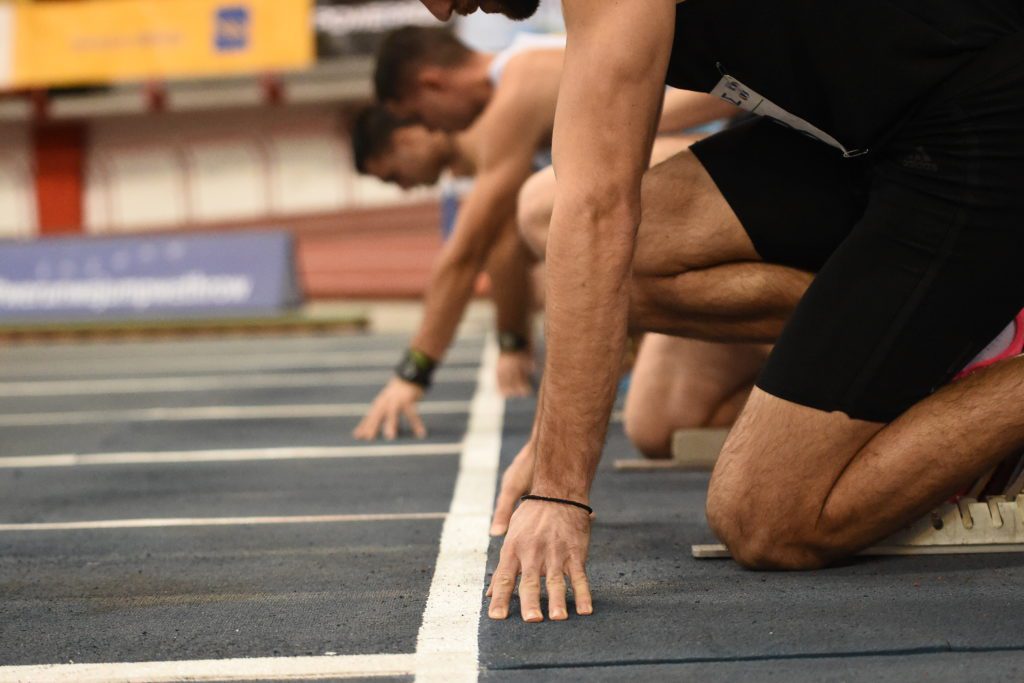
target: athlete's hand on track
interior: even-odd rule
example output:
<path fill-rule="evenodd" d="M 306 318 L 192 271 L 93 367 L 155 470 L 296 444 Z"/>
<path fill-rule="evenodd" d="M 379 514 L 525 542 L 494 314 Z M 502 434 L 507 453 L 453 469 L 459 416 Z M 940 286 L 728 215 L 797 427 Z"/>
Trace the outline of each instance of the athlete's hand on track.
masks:
<path fill-rule="evenodd" d="M 374 401 L 368 413 L 354 430 L 353 435 L 360 440 L 375 440 L 380 432 L 387 440 L 394 440 L 398 435 L 400 421 L 403 416 L 416 437 L 423 438 L 428 434 L 423 422 L 416 410 L 416 403 L 424 396 L 424 389 L 418 385 L 395 377 L 383 388 Z"/>
<path fill-rule="evenodd" d="M 493 619 L 506 619 L 509 613 L 509 607 L 517 576 L 521 575 L 519 594 L 522 619 L 528 622 L 543 621 L 541 605 L 541 581 L 543 577 L 547 591 L 549 619 L 564 620 L 568 618 L 565 575 L 570 578 L 578 615 L 592 614 L 592 601 L 585 569 L 589 544 L 590 518 L 586 511 L 569 505 L 533 500 L 528 500 L 521 505 L 513 515 L 487 595 L 491 599 L 487 614 Z"/>
<path fill-rule="evenodd" d="M 530 491 L 534 463 L 532 441 L 527 443 L 504 472 L 496 502 L 490 531 L 490 535 L 495 536 L 503 535 L 507 532 L 511 518 L 521 497 Z"/>
<path fill-rule="evenodd" d="M 536 367 L 532 352 L 528 351 L 502 352 L 499 356 L 497 366 L 497 377 L 498 387 L 502 395 L 507 398 L 514 397 L 526 397 L 533 394 L 533 377 Z"/>

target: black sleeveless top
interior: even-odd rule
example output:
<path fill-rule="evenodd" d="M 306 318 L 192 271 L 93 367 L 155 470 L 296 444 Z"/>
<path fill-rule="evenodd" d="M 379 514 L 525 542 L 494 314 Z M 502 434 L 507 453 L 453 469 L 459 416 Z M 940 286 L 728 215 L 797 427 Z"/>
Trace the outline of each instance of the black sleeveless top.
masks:
<path fill-rule="evenodd" d="M 987 47 L 1008 36 L 1024 32 L 1024 0 L 686 0 L 677 5 L 675 38 L 666 81 L 674 87 L 711 93 L 726 74 L 787 111 L 829 134 L 849 149 L 868 149 L 915 109 L 915 103 Z"/>

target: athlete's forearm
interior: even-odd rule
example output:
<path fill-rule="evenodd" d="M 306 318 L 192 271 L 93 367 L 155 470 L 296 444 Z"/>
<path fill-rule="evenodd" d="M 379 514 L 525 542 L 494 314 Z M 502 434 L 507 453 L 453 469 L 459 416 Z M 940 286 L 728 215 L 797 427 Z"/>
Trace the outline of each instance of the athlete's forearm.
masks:
<path fill-rule="evenodd" d="M 601 452 L 617 387 L 626 334 L 631 263 L 640 216 L 641 180 L 649 162 L 671 43 L 675 3 L 668 0 L 648 0 L 626 3 L 595 3 L 590 0 L 562 0 L 569 36 L 553 138 L 554 166 L 560 180 L 547 241 L 546 340 L 545 394 L 538 431 L 534 483 L 535 493 L 586 501 Z M 621 41 L 622 35 L 633 35 L 636 40 Z"/>
<path fill-rule="evenodd" d="M 530 274 L 532 260 L 517 233 L 514 224 L 508 224 L 488 259 L 486 269 L 491 281 L 491 293 L 495 308 L 497 331 L 502 332 L 510 332 L 529 340 L 531 331 L 532 293 Z"/>
<path fill-rule="evenodd" d="M 446 248 L 434 267 L 425 297 L 423 318 L 417 333 L 412 341 L 412 347 L 426 354 L 436 361 L 442 360 L 457 331 L 458 325 L 473 294 L 476 280 L 482 269 L 484 255 L 476 254 L 460 255 Z"/>
<path fill-rule="evenodd" d="M 524 170 L 515 165 L 511 169 L 499 168 L 478 176 L 475 186 L 460 210 L 452 236 L 446 244 L 433 270 L 426 295 L 424 317 L 413 343 L 414 347 L 439 362 L 455 335 L 460 321 L 473 292 L 477 276 L 482 270 L 505 226 L 514 220 L 516 195 L 518 189 L 529 172 L 528 160 Z"/>
<path fill-rule="evenodd" d="M 588 226 L 566 218 L 583 212 L 556 209 L 549 238 L 546 331 L 548 350 L 543 403 L 539 415 L 534 493 L 586 501 L 600 456 L 621 369 L 619 360 L 624 352 L 628 303 L 628 280 L 637 215 L 625 206 Z"/>
<path fill-rule="evenodd" d="M 486 251 L 481 248 L 464 253 L 454 248 L 445 250 L 435 266 L 425 298 L 424 318 L 411 345 L 436 360 L 440 360 L 453 340 L 467 305 L 473 295 L 477 278 L 482 269 Z M 497 313 L 498 330 L 506 332 L 514 332 L 528 338 L 530 329 L 529 258 L 511 227 L 486 258 L 487 270 L 492 278 L 492 287 Z"/>

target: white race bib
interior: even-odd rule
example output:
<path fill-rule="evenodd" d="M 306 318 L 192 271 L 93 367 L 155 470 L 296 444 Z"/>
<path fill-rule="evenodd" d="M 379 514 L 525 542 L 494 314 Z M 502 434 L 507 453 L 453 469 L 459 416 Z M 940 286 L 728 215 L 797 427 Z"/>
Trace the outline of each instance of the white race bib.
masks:
<path fill-rule="evenodd" d="M 833 137 L 801 118 L 780 107 L 729 75 L 724 75 L 711 94 L 748 112 L 773 119 L 783 125 L 801 132 L 819 141 L 829 145 L 841 151 L 845 157 L 850 158 L 866 154 L 867 150 L 849 150 Z"/>

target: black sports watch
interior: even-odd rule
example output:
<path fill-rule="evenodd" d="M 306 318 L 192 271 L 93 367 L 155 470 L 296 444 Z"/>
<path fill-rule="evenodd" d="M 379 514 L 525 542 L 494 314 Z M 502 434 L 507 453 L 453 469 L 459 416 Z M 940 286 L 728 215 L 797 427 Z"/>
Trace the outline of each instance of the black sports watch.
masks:
<path fill-rule="evenodd" d="M 432 359 L 423 352 L 410 348 L 405 353 L 402 359 L 395 369 L 396 375 L 403 380 L 415 384 L 427 389 L 431 386 L 433 373 L 437 366 L 437 362 Z"/>
<path fill-rule="evenodd" d="M 501 352 L 519 352 L 528 350 L 530 346 L 529 340 L 525 336 L 515 332 L 502 331 L 498 333 L 498 343 Z"/>

